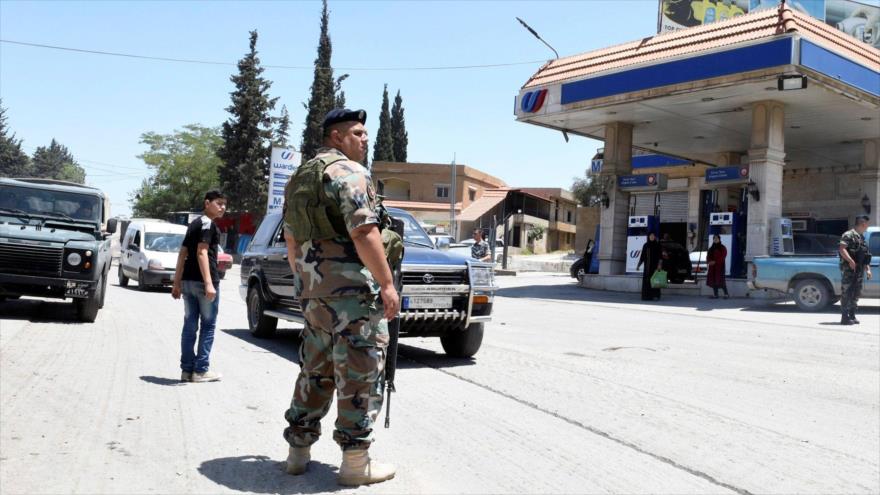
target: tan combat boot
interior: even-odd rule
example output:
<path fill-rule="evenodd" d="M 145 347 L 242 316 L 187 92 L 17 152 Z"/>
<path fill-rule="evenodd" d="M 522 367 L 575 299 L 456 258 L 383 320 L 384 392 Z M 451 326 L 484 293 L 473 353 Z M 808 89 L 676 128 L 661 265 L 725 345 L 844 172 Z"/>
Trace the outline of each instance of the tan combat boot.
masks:
<path fill-rule="evenodd" d="M 367 449 L 360 449 L 356 450 L 349 450 L 343 451 L 343 460 L 339 472 L 339 484 L 347 486 L 356 486 L 370 484 L 385 481 L 394 477 L 396 471 L 394 466 L 390 464 L 384 464 L 375 462 L 370 459 Z"/>
<path fill-rule="evenodd" d="M 300 475 L 306 472 L 310 458 L 310 447 L 289 447 L 289 454 L 287 460 L 286 473 L 293 475 Z"/>

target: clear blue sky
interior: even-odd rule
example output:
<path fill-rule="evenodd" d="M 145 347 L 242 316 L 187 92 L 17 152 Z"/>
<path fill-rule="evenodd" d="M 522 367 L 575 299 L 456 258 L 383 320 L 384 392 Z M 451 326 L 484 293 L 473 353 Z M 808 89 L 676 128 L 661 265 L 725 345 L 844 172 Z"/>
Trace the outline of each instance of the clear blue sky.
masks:
<path fill-rule="evenodd" d="M 70 52 L 0 43 L 0 95 L 12 129 L 29 152 L 54 138 L 68 147 L 87 172 L 87 182 L 110 193 L 114 214 L 130 214 L 130 196 L 150 170 L 136 157 L 146 149 L 138 140 L 143 132 L 169 133 L 193 122 L 216 127 L 226 119 L 234 65 L 210 65 L 157 61 Z M 656 30 L 658 0 L 564 2 L 418 2 L 330 1 L 330 28 L 334 68 L 451 66 L 536 61 L 552 58 L 552 53 L 513 19 L 521 16 L 564 56 L 653 35 Z M 514 96 L 540 63 L 506 67 L 443 71 L 395 70 L 391 71 L 337 70 L 351 74 L 344 86 L 349 107 L 367 109 L 369 130 L 375 135 L 383 83 L 402 93 L 409 139 L 409 161 L 449 163 L 453 158 L 503 179 L 510 185 L 526 187 L 570 187 L 573 176 L 582 176 L 599 142 L 574 136 L 566 144 L 560 133 L 513 121 Z M 235 63 L 247 50 L 249 29 L 259 31 L 258 51 L 263 65 L 312 66 L 316 54 L 321 2 L 69 2 L 0 1 L 0 39 L 142 55 Z M 290 109 L 292 143 L 298 146 L 305 114 L 301 103 L 307 101 L 312 70 L 267 69 L 264 75 L 274 83 L 269 93 Z"/>

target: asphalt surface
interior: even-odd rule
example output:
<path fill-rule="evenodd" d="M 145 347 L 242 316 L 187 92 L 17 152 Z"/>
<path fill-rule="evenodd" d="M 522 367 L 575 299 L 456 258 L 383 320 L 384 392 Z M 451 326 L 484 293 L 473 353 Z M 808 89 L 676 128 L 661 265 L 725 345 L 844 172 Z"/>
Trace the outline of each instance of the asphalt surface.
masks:
<path fill-rule="evenodd" d="M 44 299 L 0 302 L 0 493 L 318 493 L 338 491 L 380 493 L 880 493 L 880 305 L 866 300 L 859 326 L 841 327 L 836 313 L 801 314 L 792 304 L 771 305 L 760 301 L 667 297 L 658 303 L 643 304 L 636 295 L 580 290 L 567 276 L 539 274 L 501 277 L 493 322 L 487 325 L 483 347 L 473 360 L 446 358 L 437 339 L 404 339 L 390 430 L 378 425 L 372 456 L 398 465 L 398 476 L 391 481 L 354 490 L 338 487 L 335 476 L 341 456 L 331 437 L 335 413 L 328 414 L 307 475 L 294 477 L 280 471 L 287 447 L 280 434 L 297 369 L 297 326 L 287 323 L 273 340 L 254 339 L 247 330 L 244 302 L 238 298 L 236 266 L 223 283 L 212 367 L 225 375 L 219 383 L 179 384 L 178 353 L 183 307 L 167 290 L 142 292 L 110 283 L 105 307 L 94 324 L 74 323 L 72 305 Z"/>

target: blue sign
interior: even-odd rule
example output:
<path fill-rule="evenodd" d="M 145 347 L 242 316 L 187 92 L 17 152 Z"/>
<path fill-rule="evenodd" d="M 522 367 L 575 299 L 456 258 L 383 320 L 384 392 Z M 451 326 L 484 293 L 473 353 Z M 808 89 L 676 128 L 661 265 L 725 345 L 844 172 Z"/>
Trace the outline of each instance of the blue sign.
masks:
<path fill-rule="evenodd" d="M 603 159 L 595 159 L 591 161 L 591 173 L 593 174 L 597 174 L 601 173 L 603 164 Z"/>
<path fill-rule="evenodd" d="M 664 155 L 656 154 L 645 154 L 641 155 L 632 155 L 632 168 L 635 169 L 659 167 L 664 167 L 686 165 L 691 165 L 691 161 L 681 159 Z"/>
<path fill-rule="evenodd" d="M 655 174 L 646 174 L 623 176 L 618 177 L 618 187 L 623 190 L 663 190 L 666 186 L 666 176 L 662 174 Z"/>
<path fill-rule="evenodd" d="M 727 167 L 722 167 L 710 168 L 705 171 L 705 183 L 730 182 L 745 182 L 748 180 L 749 170 L 747 166 L 729 166 Z"/>

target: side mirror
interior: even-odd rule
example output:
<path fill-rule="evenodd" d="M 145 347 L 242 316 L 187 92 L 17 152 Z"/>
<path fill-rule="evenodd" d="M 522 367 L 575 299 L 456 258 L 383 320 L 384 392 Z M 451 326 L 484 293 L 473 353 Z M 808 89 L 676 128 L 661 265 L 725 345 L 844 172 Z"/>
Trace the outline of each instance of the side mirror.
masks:
<path fill-rule="evenodd" d="M 137 245 L 133 244 L 129 244 L 128 249 L 133 250 L 131 251 L 139 252 L 140 250 L 140 249 Z"/>
<path fill-rule="evenodd" d="M 448 238 L 441 238 L 437 240 L 436 247 L 441 250 L 448 250 L 450 246 L 450 242 Z"/>
<path fill-rule="evenodd" d="M 117 226 L 117 219 L 115 218 L 110 218 L 107 222 L 107 227 L 106 231 L 108 234 L 112 234 L 116 232 Z"/>

